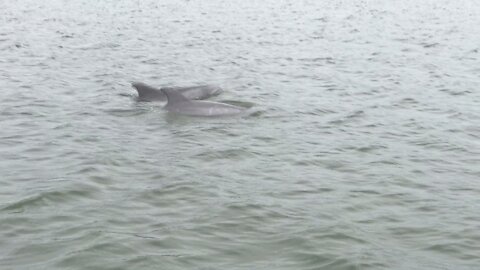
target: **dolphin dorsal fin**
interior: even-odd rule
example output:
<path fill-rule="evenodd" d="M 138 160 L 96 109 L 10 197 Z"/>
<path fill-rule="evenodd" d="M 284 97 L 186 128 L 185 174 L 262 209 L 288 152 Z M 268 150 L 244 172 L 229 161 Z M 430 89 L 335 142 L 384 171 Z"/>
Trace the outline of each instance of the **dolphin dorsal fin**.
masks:
<path fill-rule="evenodd" d="M 166 99 L 165 95 L 158 89 L 150 86 L 146 84 L 139 82 L 136 82 L 132 83 L 132 87 L 133 87 L 137 90 L 139 99 L 142 100 L 153 100 L 157 99 L 164 100 Z"/>
<path fill-rule="evenodd" d="M 167 97 L 168 103 L 167 101 L 167 106 L 170 105 L 172 105 L 176 103 L 185 102 L 190 102 L 190 100 L 186 98 L 186 97 L 176 90 L 172 88 L 164 87 L 166 88 L 161 88 L 161 90 Z"/>

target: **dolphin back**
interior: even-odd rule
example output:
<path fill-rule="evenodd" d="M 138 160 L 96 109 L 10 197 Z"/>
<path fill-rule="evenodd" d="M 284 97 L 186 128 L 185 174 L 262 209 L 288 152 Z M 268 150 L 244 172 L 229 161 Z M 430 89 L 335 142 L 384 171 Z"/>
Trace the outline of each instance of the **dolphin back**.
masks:
<path fill-rule="evenodd" d="M 214 96 L 218 95 L 224 91 L 219 86 L 211 85 L 198 85 L 200 86 L 179 87 L 173 88 L 175 89 L 184 95 L 187 99 L 194 100 L 200 100 L 208 98 Z"/>
<path fill-rule="evenodd" d="M 216 102 L 207 101 L 203 101 L 189 100 L 177 90 L 169 88 L 162 88 L 162 90 L 167 97 L 168 102 L 164 108 L 168 111 L 180 114 L 194 116 L 222 116 L 239 114 L 245 111 L 245 108 L 240 107 L 229 104 Z"/>
<path fill-rule="evenodd" d="M 183 87 L 164 87 L 160 89 L 156 88 L 140 82 L 132 83 L 132 87 L 136 89 L 138 93 L 138 101 L 166 101 L 167 99 L 166 95 L 161 91 L 164 89 L 169 90 L 174 90 L 182 94 L 186 98 L 190 100 L 200 100 L 208 98 L 214 96 L 218 95 L 224 91 L 219 86 L 211 85 L 203 85 Z"/>

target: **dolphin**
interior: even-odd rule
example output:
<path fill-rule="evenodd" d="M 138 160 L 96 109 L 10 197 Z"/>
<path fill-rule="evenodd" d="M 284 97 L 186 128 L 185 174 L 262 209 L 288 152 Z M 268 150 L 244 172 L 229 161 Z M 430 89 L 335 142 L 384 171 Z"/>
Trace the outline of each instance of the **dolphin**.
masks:
<path fill-rule="evenodd" d="M 138 93 L 138 101 L 166 101 L 167 99 L 166 95 L 160 90 L 165 89 L 171 89 L 179 92 L 188 99 L 203 99 L 220 94 L 223 90 L 219 87 L 214 85 L 205 85 L 182 87 L 166 87 L 159 89 L 153 87 L 143 83 L 139 82 L 132 83 L 132 87 L 136 89 Z"/>
<path fill-rule="evenodd" d="M 170 112 L 186 115 L 193 116 L 223 116 L 234 115 L 242 113 L 246 111 L 246 108 L 223 103 L 207 101 L 203 101 L 191 100 L 184 96 L 181 92 L 171 88 L 162 88 L 161 91 L 166 95 L 167 99 L 167 103 L 164 108 L 165 109 Z"/>

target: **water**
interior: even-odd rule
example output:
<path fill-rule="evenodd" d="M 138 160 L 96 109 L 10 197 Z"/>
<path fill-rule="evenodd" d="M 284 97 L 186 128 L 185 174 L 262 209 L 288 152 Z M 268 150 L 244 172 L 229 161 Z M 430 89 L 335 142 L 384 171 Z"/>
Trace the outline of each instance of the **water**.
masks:
<path fill-rule="evenodd" d="M 73 1 L 57 0 L 49 1 L 0 1 L 0 269 L 480 269 L 480 35 L 480 5 L 475 0 L 449 1 L 251 1 Z M 259 112 L 251 116 L 214 119 L 180 117 L 163 112 L 159 104 L 135 102 L 132 80 L 157 85 L 219 84 L 227 91 L 215 100 L 251 105 Z"/>

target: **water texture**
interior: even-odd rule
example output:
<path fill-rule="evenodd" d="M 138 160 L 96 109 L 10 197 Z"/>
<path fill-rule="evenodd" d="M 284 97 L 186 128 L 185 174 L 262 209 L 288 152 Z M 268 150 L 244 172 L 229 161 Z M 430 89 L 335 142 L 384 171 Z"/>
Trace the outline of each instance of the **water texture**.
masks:
<path fill-rule="evenodd" d="M 475 0 L 337 1 L 271 1 L 169 0 L 159 1 L 32 1 L 0 1 L 0 269 L 417 269 L 480 269 L 480 4 Z M 205 84 L 220 84 L 226 92 L 214 99 L 253 106 L 258 112 L 250 116 L 212 119 L 181 117 L 164 112 L 158 103 L 136 103 L 131 81 L 142 81 L 156 86 Z"/>

